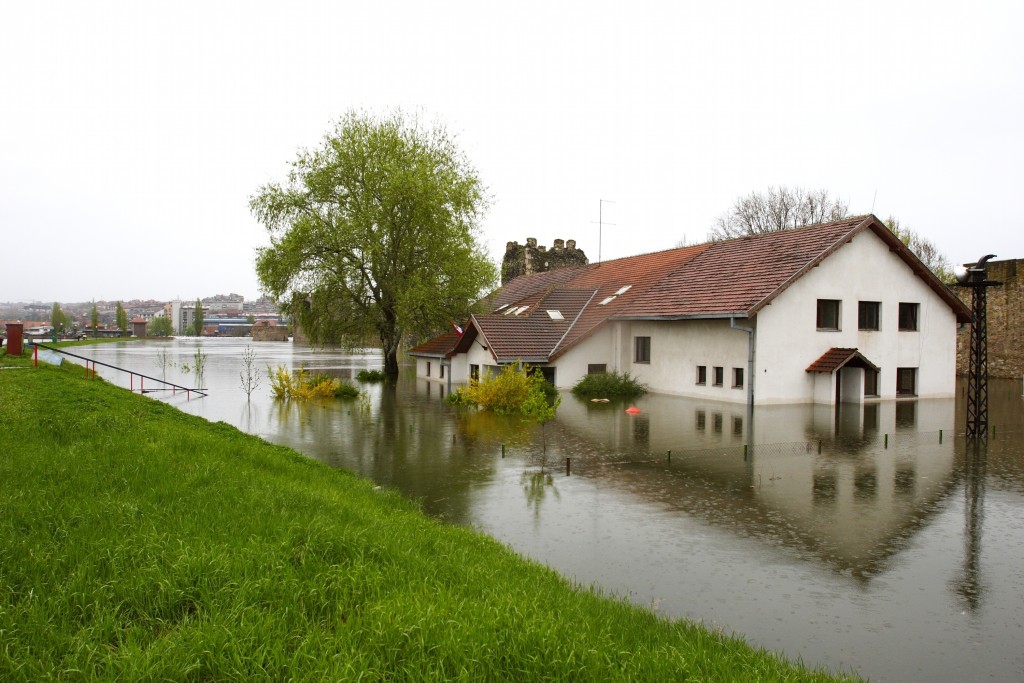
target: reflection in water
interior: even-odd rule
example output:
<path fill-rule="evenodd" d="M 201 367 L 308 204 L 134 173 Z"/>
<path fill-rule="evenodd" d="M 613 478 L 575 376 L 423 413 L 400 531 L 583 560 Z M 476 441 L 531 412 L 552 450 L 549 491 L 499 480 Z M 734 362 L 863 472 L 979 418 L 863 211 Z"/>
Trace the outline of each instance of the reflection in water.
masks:
<path fill-rule="evenodd" d="M 238 386 L 241 343 L 223 339 L 96 347 L 96 359 L 146 371 L 159 347 L 168 352 L 167 379 L 176 382 L 174 361 L 191 359 L 198 344 L 209 354 L 209 400 L 170 396 L 165 400 L 213 421 L 223 420 L 332 465 L 349 469 L 419 500 L 428 514 L 485 530 L 516 549 L 576 579 L 648 604 L 660 600 L 660 612 L 718 623 L 761 644 L 815 664 L 853 668 L 871 677 L 900 680 L 1016 679 L 1024 666 L 1019 650 L 1020 613 L 1024 612 L 1024 546 L 1019 529 L 1024 503 L 1024 451 L 1020 385 L 990 383 L 990 420 L 1001 431 L 973 458 L 961 439 L 963 407 L 950 400 L 902 400 L 838 406 L 767 406 L 748 413 L 747 406 L 651 395 L 635 401 L 639 415 L 627 415 L 624 403 L 592 404 L 566 394 L 554 420 L 546 425 L 546 451 L 539 427 L 513 417 L 451 408 L 441 398 L 442 386 L 404 375 L 397 385 L 363 385 L 360 400 L 281 403 L 255 393 L 249 406 Z M 358 369 L 381 367 L 379 355 L 338 353 L 288 345 L 254 345 L 262 365 L 300 366 L 350 379 Z M 549 464 L 572 458 L 572 477 Z"/>
<path fill-rule="evenodd" d="M 967 446 L 966 463 L 964 470 L 964 552 L 962 575 L 953 582 L 953 589 L 962 601 L 966 609 L 973 612 L 979 609 L 983 593 L 980 562 L 981 558 L 981 541 L 984 513 L 984 498 L 987 454 L 984 441 L 975 441 Z"/>

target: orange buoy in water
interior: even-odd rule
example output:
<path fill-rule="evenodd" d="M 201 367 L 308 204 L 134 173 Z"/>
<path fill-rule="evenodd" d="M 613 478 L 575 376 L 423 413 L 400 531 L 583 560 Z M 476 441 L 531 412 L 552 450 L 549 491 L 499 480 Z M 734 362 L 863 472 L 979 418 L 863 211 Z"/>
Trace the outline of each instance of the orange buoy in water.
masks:
<path fill-rule="evenodd" d="M 631 406 L 624 411 L 632 416 L 641 412 L 640 409 L 636 408 L 635 406 Z"/>

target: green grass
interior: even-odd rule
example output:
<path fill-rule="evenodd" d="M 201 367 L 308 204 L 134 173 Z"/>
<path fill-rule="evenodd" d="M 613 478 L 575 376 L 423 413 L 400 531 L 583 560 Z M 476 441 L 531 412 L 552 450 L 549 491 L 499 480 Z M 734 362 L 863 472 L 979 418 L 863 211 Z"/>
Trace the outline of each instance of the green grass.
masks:
<path fill-rule="evenodd" d="M 635 397 L 647 393 L 648 387 L 634 378 L 627 372 L 620 373 L 614 372 L 587 374 L 572 389 L 572 393 L 578 396 L 593 397 Z"/>
<path fill-rule="evenodd" d="M 551 570 L 521 558 L 484 534 L 430 520 L 402 496 L 219 423 L 213 424 L 100 381 L 86 380 L 73 367 L 31 366 L 31 358 L 0 357 L 0 379 L 0 659 L 0 680 L 357 680 L 833 680 L 704 628 L 658 617 L 652 612 L 571 584 Z"/>

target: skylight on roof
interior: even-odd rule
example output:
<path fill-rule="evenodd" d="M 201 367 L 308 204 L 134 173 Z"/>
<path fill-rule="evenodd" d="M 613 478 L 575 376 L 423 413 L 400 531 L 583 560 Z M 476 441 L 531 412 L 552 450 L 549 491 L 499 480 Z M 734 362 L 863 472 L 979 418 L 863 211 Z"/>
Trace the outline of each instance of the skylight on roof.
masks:
<path fill-rule="evenodd" d="M 515 311 L 514 315 L 518 316 L 519 315 L 527 310 L 529 307 L 528 305 L 524 305 L 515 310 Z"/>
<path fill-rule="evenodd" d="M 599 305 L 605 305 L 609 303 L 615 299 L 617 297 L 614 295 L 607 297 L 598 304 Z"/>
<path fill-rule="evenodd" d="M 547 312 L 548 316 L 553 320 L 564 320 L 564 317 L 559 310 L 548 309 Z"/>
<path fill-rule="evenodd" d="M 632 287 L 632 285 L 626 285 L 622 287 L 614 294 L 618 295 L 622 295 Z"/>
<path fill-rule="evenodd" d="M 503 315 L 508 315 L 513 313 L 518 309 L 515 307 L 511 307 L 504 311 Z"/>
<path fill-rule="evenodd" d="M 495 313 L 499 312 L 504 309 L 509 305 L 507 304 L 503 304 L 494 310 Z"/>

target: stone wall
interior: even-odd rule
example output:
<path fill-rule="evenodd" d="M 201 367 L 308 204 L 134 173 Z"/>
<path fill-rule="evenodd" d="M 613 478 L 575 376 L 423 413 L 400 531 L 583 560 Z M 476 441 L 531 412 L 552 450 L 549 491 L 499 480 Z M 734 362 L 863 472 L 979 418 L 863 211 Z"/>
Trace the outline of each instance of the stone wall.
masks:
<path fill-rule="evenodd" d="M 989 377 L 1018 378 L 1024 376 L 1024 284 L 1020 277 L 1024 268 L 1024 259 L 987 262 L 988 280 L 1003 282 L 1002 286 L 988 287 L 987 296 L 988 361 Z M 970 336 L 970 325 L 965 325 L 958 331 L 957 346 L 957 373 L 965 376 L 969 368 Z M 955 287 L 958 296 L 970 306 L 972 294 L 970 288 Z"/>
<path fill-rule="evenodd" d="M 288 330 L 286 326 L 278 326 L 254 325 L 251 332 L 253 341 L 288 341 Z"/>
<path fill-rule="evenodd" d="M 502 285 L 522 275 L 579 265 L 587 265 L 589 261 L 583 251 L 577 248 L 575 240 L 556 239 L 551 249 L 537 245 L 537 239 L 527 238 L 525 246 L 513 241 L 507 243 L 502 265 Z"/>

